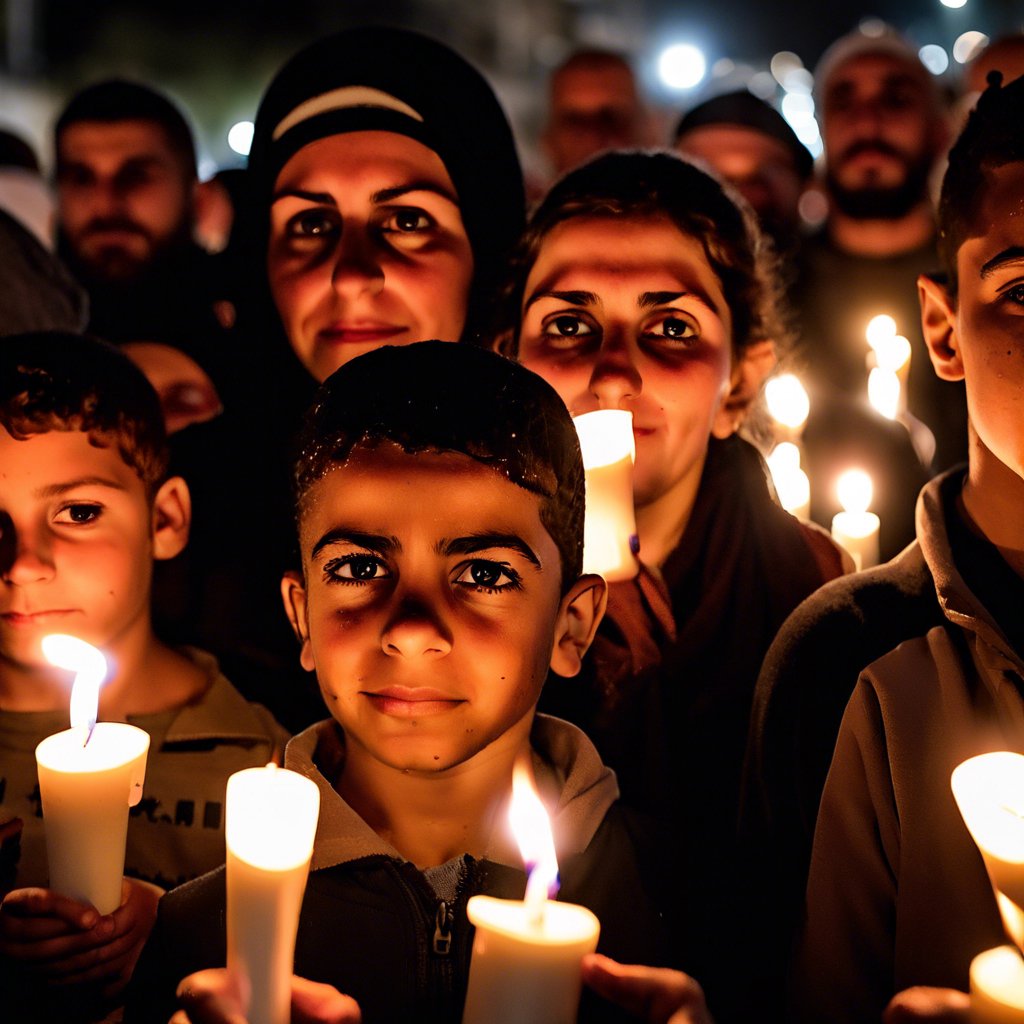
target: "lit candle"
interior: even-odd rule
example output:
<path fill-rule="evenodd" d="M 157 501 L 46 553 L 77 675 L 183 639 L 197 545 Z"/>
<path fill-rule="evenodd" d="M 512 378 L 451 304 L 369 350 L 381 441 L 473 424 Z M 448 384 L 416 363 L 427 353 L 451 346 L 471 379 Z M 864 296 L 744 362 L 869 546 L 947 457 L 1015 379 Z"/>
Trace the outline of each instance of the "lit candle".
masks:
<path fill-rule="evenodd" d="M 600 410 L 575 417 L 574 421 L 580 441 L 586 484 L 586 508 L 584 534 L 584 571 L 598 573 L 610 581 L 629 580 L 637 575 L 639 546 L 635 522 L 632 481 L 635 452 L 631 412 L 623 410 Z"/>
<path fill-rule="evenodd" d="M 776 425 L 775 433 L 781 440 L 794 441 L 798 440 L 803 426 L 809 415 L 810 402 L 806 390 L 798 378 L 792 374 L 783 374 L 769 380 L 765 387 L 765 398 L 768 409 Z"/>
<path fill-rule="evenodd" d="M 227 782 L 225 830 L 227 850 L 227 968 L 245 981 L 242 988 L 251 994 L 246 1018 L 250 1024 L 288 1024 L 290 1017 L 290 996 L 298 922 L 319 813 L 320 795 L 315 783 L 297 773 L 268 764 L 265 768 L 253 768 L 234 773 Z"/>
<path fill-rule="evenodd" d="M 767 457 L 767 462 L 780 504 L 790 513 L 800 519 L 808 519 L 810 510 L 810 490 L 809 479 L 800 466 L 800 451 L 798 446 L 791 442 L 779 442 Z"/>
<path fill-rule="evenodd" d="M 1024 940 L 1024 817 L 1024 756 L 1015 752 L 999 751 L 976 756 L 961 763 L 952 773 L 951 788 L 962 817 L 983 858 L 1007 933 L 1020 946 Z M 971 1020 L 981 1024 L 1024 1024 L 1024 961 L 1016 948 L 1003 946 L 979 954 L 971 963 Z"/>
<path fill-rule="evenodd" d="M 911 346 L 908 339 L 895 333 L 877 334 L 873 339 L 869 330 L 869 342 L 874 356 L 869 360 L 868 398 L 871 405 L 880 413 L 890 419 L 896 419 L 904 413 L 906 404 L 905 393 L 911 357 Z"/>
<path fill-rule="evenodd" d="M 972 960 L 970 971 L 970 1018 L 973 1024 L 1024 1024 L 1024 960 L 1018 950 L 1010 946 L 1000 946 L 981 953 Z"/>
<path fill-rule="evenodd" d="M 52 664 L 75 672 L 70 711 L 71 728 L 42 740 L 35 752 L 44 820 L 50 888 L 92 906 L 101 914 L 110 914 L 120 906 L 129 808 L 140 800 L 150 736 L 145 731 L 124 723 L 97 723 L 98 692 L 106 674 L 106 660 L 96 648 L 74 637 L 56 634 L 42 639 L 43 653 Z"/>
<path fill-rule="evenodd" d="M 476 926 L 463 1024 L 573 1024 L 576 1018 L 581 987 L 581 962 L 584 955 L 596 949 L 600 926 L 596 916 L 584 907 L 553 901 L 558 889 L 558 867 L 548 816 L 530 781 L 528 769 L 519 765 L 514 776 L 510 819 L 528 871 L 526 897 L 521 901 L 479 896 L 470 898 L 467 909 L 469 920 Z"/>
<path fill-rule="evenodd" d="M 880 521 L 877 515 L 867 510 L 872 500 L 873 485 L 870 476 L 862 470 L 854 469 L 842 473 L 837 484 L 838 497 L 843 510 L 833 517 L 831 534 L 834 540 L 851 554 L 857 571 L 876 565 L 879 559 L 879 547 L 878 540 Z"/>
<path fill-rule="evenodd" d="M 895 320 L 887 314 L 880 314 L 871 318 L 866 329 L 866 338 L 869 346 L 873 349 L 887 339 L 896 335 L 897 327 Z"/>

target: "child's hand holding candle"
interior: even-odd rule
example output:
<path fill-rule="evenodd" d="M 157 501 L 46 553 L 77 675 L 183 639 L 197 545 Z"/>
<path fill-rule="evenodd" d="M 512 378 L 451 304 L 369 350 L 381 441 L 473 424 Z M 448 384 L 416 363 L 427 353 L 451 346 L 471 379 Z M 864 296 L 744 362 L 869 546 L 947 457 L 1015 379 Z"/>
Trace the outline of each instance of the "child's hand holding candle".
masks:
<path fill-rule="evenodd" d="M 524 901 L 475 896 L 470 899 L 466 913 L 476 927 L 463 1024 L 572 1024 L 576 1019 L 581 983 L 582 957 L 595 950 L 601 925 L 587 908 L 553 901 L 558 889 L 558 868 L 548 816 L 534 789 L 527 768 L 519 764 L 515 772 L 509 817 L 529 875 Z"/>

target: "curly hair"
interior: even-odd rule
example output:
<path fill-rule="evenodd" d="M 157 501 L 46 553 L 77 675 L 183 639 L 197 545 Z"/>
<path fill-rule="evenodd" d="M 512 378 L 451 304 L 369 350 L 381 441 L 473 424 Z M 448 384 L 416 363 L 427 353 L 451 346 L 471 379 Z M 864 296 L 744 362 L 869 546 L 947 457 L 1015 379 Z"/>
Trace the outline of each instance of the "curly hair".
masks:
<path fill-rule="evenodd" d="M 557 226 L 575 217 L 643 218 L 666 217 L 682 232 L 700 242 L 710 265 L 720 281 L 732 320 L 733 356 L 740 356 L 749 345 L 770 338 L 782 349 L 789 340 L 776 257 L 747 204 L 731 188 L 673 152 L 615 152 L 600 156 L 558 180 L 536 209 L 511 258 L 508 276 L 499 300 L 493 336 L 499 339 L 503 353 L 516 355 L 525 284 L 546 236 Z"/>
<path fill-rule="evenodd" d="M 169 456 L 162 413 L 158 397 L 140 370 L 113 346 L 90 338 L 58 332 L 38 332 L 0 338 L 0 424 L 17 441 L 53 431 L 77 431 L 85 433 L 94 447 L 115 447 L 123 461 L 136 472 L 151 496 L 167 476 Z"/>

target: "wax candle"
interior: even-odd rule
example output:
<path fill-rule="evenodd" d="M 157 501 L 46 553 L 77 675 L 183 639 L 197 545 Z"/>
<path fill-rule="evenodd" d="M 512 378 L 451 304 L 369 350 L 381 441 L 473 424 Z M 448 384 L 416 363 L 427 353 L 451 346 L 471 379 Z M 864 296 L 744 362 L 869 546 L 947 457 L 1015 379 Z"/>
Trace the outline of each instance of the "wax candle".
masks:
<path fill-rule="evenodd" d="M 806 390 L 798 378 L 792 374 L 783 374 L 768 381 L 765 387 L 765 399 L 770 414 L 775 424 L 775 436 L 782 441 L 797 441 L 809 414 L 810 403 Z"/>
<path fill-rule="evenodd" d="M 227 968 L 244 979 L 243 990 L 251 993 L 247 1016 L 248 1024 L 289 1024 L 290 994 L 298 921 L 319 813 L 320 793 L 315 783 L 297 773 L 268 764 L 265 768 L 252 768 L 235 773 L 228 779 L 225 824 L 227 851 Z"/>
<path fill-rule="evenodd" d="M 808 519 L 810 510 L 810 486 L 808 476 L 801 468 L 800 463 L 801 457 L 799 447 L 793 442 L 779 442 L 767 457 L 767 462 L 780 504 L 790 513 L 800 519 Z"/>
<path fill-rule="evenodd" d="M 1011 946 L 1000 946 L 981 953 L 973 959 L 970 969 L 970 1012 L 972 1024 L 1024 1024 L 1024 960 L 1018 950 Z"/>
<path fill-rule="evenodd" d="M 847 471 L 840 476 L 837 486 L 838 497 L 843 510 L 835 515 L 832 522 L 832 538 L 851 554 L 857 571 L 876 565 L 879 559 L 878 538 L 880 523 L 878 515 L 867 511 L 872 499 L 872 484 L 870 476 L 863 471 L 854 469 Z"/>
<path fill-rule="evenodd" d="M 74 637 L 56 634 L 43 638 L 43 653 L 52 664 L 76 672 L 71 699 L 71 728 L 44 739 L 35 749 L 45 832 L 50 888 L 91 905 L 102 914 L 112 913 L 120 905 L 129 807 L 140 800 L 150 737 L 145 731 L 123 723 L 97 723 L 98 690 L 106 674 L 106 660 L 96 648 Z"/>
<path fill-rule="evenodd" d="M 580 441 L 586 481 L 586 508 L 584 534 L 584 571 L 598 573 L 611 582 L 635 577 L 640 568 L 637 559 L 639 548 L 635 522 L 632 481 L 635 452 L 631 412 L 623 410 L 600 410 L 575 417 L 574 421 Z"/>
<path fill-rule="evenodd" d="M 509 815 L 528 870 L 527 893 L 522 901 L 473 896 L 466 907 L 470 921 L 476 926 L 463 1024 L 574 1024 L 580 996 L 582 956 L 595 950 L 601 925 L 587 908 L 553 901 L 558 887 L 558 870 L 550 824 L 525 767 L 517 766 Z"/>

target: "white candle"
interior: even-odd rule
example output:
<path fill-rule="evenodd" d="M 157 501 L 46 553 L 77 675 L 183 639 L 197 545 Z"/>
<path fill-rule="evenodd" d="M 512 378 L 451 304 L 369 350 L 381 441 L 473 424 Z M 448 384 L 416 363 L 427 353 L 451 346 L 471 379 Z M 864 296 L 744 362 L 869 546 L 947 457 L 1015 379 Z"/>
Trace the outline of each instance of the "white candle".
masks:
<path fill-rule="evenodd" d="M 50 888 L 93 906 L 101 914 L 112 913 L 120 905 L 129 807 L 140 799 L 150 736 L 145 731 L 123 723 L 96 723 L 98 690 L 106 673 L 106 661 L 97 649 L 74 637 L 53 634 L 43 639 L 43 653 L 52 663 L 76 672 L 71 701 L 71 728 L 42 740 L 35 751 L 44 819 Z"/>
<path fill-rule="evenodd" d="M 476 926 L 463 1024 L 575 1024 L 580 994 L 582 957 L 596 948 L 600 925 L 595 915 L 584 907 L 555 902 L 547 898 L 558 890 L 557 862 L 548 818 L 523 766 L 517 766 L 510 815 L 529 875 L 525 900 L 521 901 L 472 896 L 467 907 L 468 918 Z"/>
<path fill-rule="evenodd" d="M 986 951 L 973 958 L 970 969 L 970 1012 L 972 1024 L 1024 1024 L 1024 961 L 1018 951 L 1010 946 L 1001 946 Z"/>
<path fill-rule="evenodd" d="M 580 441 L 586 481 L 586 509 L 584 535 L 584 571 L 598 573 L 610 581 L 633 579 L 639 570 L 637 555 L 639 551 L 633 501 L 633 468 L 635 452 L 631 412 L 623 410 L 600 410 L 575 417 L 574 421 Z"/>
<path fill-rule="evenodd" d="M 847 470 L 839 479 L 837 486 L 839 501 L 844 510 L 834 515 L 832 523 L 832 538 L 851 554 L 857 571 L 879 564 L 879 545 L 878 540 L 880 521 L 878 515 L 867 511 L 872 499 L 872 484 L 870 476 L 862 470 Z"/>
<path fill-rule="evenodd" d="M 225 831 L 227 848 L 227 968 L 244 979 L 251 998 L 246 1017 L 250 1024 L 287 1024 L 290 1017 L 290 995 L 298 921 L 319 813 L 319 791 L 314 782 L 296 773 L 271 765 L 233 773 L 227 784 Z"/>
<path fill-rule="evenodd" d="M 810 403 L 806 390 L 798 378 L 792 374 L 783 374 L 769 380 L 765 387 L 765 398 L 768 409 L 776 425 L 775 433 L 781 440 L 797 441 L 809 414 Z"/>
<path fill-rule="evenodd" d="M 792 442 L 779 442 L 766 459 L 779 500 L 783 508 L 799 519 L 808 519 L 810 512 L 810 486 L 808 476 L 800 467 L 800 448 Z"/>

